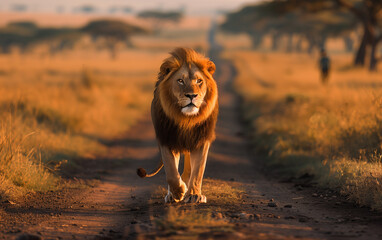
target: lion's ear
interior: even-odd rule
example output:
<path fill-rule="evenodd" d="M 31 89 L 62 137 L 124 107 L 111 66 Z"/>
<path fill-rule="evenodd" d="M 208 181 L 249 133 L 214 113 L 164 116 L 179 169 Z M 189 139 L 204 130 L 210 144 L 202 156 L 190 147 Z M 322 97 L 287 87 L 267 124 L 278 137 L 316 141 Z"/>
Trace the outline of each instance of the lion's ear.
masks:
<path fill-rule="evenodd" d="M 208 61 L 207 64 L 207 69 L 208 71 L 211 75 L 215 72 L 216 68 L 215 64 L 211 61 Z"/>
<path fill-rule="evenodd" d="M 170 73 L 172 69 L 171 62 L 167 60 L 168 61 L 166 61 L 161 65 L 160 70 L 160 75 L 163 77 L 167 76 Z"/>

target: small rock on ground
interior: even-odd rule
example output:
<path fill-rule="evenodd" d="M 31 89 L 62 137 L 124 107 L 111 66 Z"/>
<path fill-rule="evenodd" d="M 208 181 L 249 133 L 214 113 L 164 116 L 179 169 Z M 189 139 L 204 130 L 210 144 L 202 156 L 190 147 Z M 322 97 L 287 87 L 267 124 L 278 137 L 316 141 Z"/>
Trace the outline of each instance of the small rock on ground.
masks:
<path fill-rule="evenodd" d="M 277 204 L 274 202 L 270 202 L 266 205 L 268 205 L 268 207 L 277 207 Z"/>

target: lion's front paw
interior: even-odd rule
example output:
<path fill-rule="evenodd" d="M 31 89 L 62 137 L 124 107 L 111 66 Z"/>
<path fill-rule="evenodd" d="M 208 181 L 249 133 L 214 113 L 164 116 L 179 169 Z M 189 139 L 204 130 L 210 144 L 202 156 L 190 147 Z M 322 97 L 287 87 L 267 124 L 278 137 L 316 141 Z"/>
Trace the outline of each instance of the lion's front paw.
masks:
<path fill-rule="evenodd" d="M 207 203 L 207 199 L 205 195 L 190 195 L 186 197 L 184 201 L 186 203 Z"/>
<path fill-rule="evenodd" d="M 168 193 L 165 198 L 165 203 L 170 203 L 179 202 L 183 200 L 186 192 L 187 192 L 187 187 L 186 185 L 182 180 L 181 183 L 179 187 L 173 188 L 169 188 Z"/>

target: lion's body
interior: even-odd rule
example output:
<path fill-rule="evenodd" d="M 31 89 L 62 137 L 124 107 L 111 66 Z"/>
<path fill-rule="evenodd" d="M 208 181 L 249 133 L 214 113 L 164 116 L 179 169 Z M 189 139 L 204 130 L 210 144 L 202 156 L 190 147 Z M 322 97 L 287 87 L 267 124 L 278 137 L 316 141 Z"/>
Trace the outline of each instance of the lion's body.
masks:
<path fill-rule="evenodd" d="M 151 108 L 152 119 L 160 149 L 162 159 L 166 172 L 166 176 L 169 187 L 169 192 L 166 198 L 166 202 L 176 201 L 181 201 L 185 196 L 188 197 L 188 202 L 206 202 L 205 196 L 201 195 L 201 185 L 210 144 L 215 138 L 215 127 L 218 115 L 217 86 L 215 81 L 212 76 L 215 70 L 215 65 L 208 59 L 197 53 L 191 49 L 177 48 L 171 53 L 171 57 L 167 58 L 161 66 L 157 81 Z M 185 161 L 183 174 L 180 176 L 178 170 L 179 160 L 181 152 L 185 154 Z M 141 176 L 146 176 L 144 171 L 144 174 L 137 172 Z"/>

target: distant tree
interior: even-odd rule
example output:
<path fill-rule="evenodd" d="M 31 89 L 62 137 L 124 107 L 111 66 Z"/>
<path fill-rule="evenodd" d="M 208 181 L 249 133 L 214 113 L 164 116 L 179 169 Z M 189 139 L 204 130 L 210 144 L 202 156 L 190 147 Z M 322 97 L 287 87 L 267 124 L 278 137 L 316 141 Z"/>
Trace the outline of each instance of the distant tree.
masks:
<path fill-rule="evenodd" d="M 266 22 L 270 20 L 272 16 L 266 14 L 264 10 L 265 10 L 267 4 L 261 2 L 261 4 L 249 6 L 243 8 L 237 12 L 229 13 L 225 22 L 221 26 L 222 30 L 233 33 L 247 33 L 250 37 L 252 41 L 253 48 L 258 48 L 261 44 L 263 37 L 266 33 L 265 26 Z"/>
<path fill-rule="evenodd" d="M 84 34 L 77 29 L 71 28 L 40 28 L 35 33 L 30 44 L 48 43 L 50 46 L 50 53 L 52 55 L 65 49 L 72 49 L 74 45 Z"/>
<path fill-rule="evenodd" d="M 127 14 L 132 12 L 132 8 L 127 6 L 113 6 L 109 8 L 108 12 L 111 13 L 121 12 Z"/>
<path fill-rule="evenodd" d="M 332 0 L 341 6 L 347 9 L 357 17 L 361 23 L 363 28 L 363 35 L 361 43 L 356 55 L 354 62 L 355 65 L 364 65 L 365 63 L 366 52 L 367 46 L 371 46 L 370 57 L 369 69 L 372 71 L 376 70 L 378 59 L 376 56 L 376 52 L 378 45 L 382 40 L 382 0 L 358 0 L 354 1 L 340 0 Z"/>
<path fill-rule="evenodd" d="M 108 11 L 108 12 L 112 14 L 117 12 L 119 9 L 117 6 L 113 6 L 109 8 Z"/>
<path fill-rule="evenodd" d="M 33 30 L 38 29 L 38 27 L 34 22 L 28 21 L 18 21 L 16 22 L 11 22 L 7 24 L 8 27 L 19 28 L 25 30 Z"/>
<path fill-rule="evenodd" d="M 369 70 L 372 71 L 376 70 L 377 64 L 379 59 L 376 55 L 378 46 L 382 41 L 382 0 L 308 0 L 310 1 L 302 0 L 284 0 L 284 1 L 289 3 L 292 9 L 301 8 L 307 9 L 310 12 L 315 12 L 324 10 L 330 8 L 338 12 L 340 8 L 348 10 L 348 12 L 352 13 L 361 25 L 363 29 L 363 36 L 355 56 L 354 59 L 354 64 L 357 65 L 364 66 L 366 56 L 368 53 L 367 49 L 370 48 L 369 55 L 370 59 L 369 64 Z M 275 0 L 278 1 L 283 1 L 281 0 Z"/>
<path fill-rule="evenodd" d="M 89 5 L 85 5 L 80 7 L 79 6 L 79 11 L 85 13 L 93 13 L 97 11 L 97 9 L 93 6 Z"/>
<path fill-rule="evenodd" d="M 116 20 L 96 20 L 89 23 L 84 27 L 80 30 L 92 36 L 94 39 L 99 38 L 103 38 L 106 40 L 107 46 L 111 54 L 112 58 L 116 58 L 116 46 L 118 42 L 123 42 L 127 43 L 131 45 L 130 41 L 130 37 L 135 34 L 146 33 L 147 31 L 140 27 L 132 25 L 122 21 Z"/>
<path fill-rule="evenodd" d="M 168 11 L 170 12 L 157 11 L 151 10 L 153 11 L 144 11 L 139 13 L 138 16 L 140 18 L 145 18 L 158 20 L 165 21 L 179 22 L 182 18 L 183 17 L 183 13 L 179 11 Z"/>
<path fill-rule="evenodd" d="M 71 28 L 41 28 L 32 22 L 13 22 L 2 28 L 0 28 L 0 47 L 3 52 L 9 53 L 12 46 L 18 46 L 23 51 L 29 47 L 42 43 L 49 43 L 51 54 L 64 49 L 70 48 L 85 34 L 91 35 L 94 39 L 98 38 L 102 38 L 106 40 L 106 45 L 112 56 L 114 59 L 116 56 L 116 44 L 120 42 L 131 45 L 129 40 L 132 35 L 147 32 L 143 28 L 131 25 L 122 21 L 114 20 L 97 20 L 89 23 L 85 26 L 79 29 Z"/>
<path fill-rule="evenodd" d="M 304 13 L 297 25 L 300 29 L 298 30 L 300 34 L 304 35 L 308 41 L 311 47 L 325 48 L 326 44 L 326 40 L 331 37 L 341 37 L 345 35 L 349 35 L 354 30 L 356 25 L 356 21 L 354 17 L 350 14 L 346 12 L 342 11 L 335 12 L 331 10 L 324 10 L 319 12 L 313 13 Z"/>
<path fill-rule="evenodd" d="M 130 13 L 134 10 L 130 7 L 123 7 L 122 10 L 123 12 L 127 14 L 128 13 Z"/>
<path fill-rule="evenodd" d="M 23 21 L 21 22 L 12 22 L 8 24 L 4 27 L 0 29 L 0 47 L 3 53 L 9 53 L 12 46 L 16 46 L 20 48 L 23 52 L 32 40 L 34 35 L 38 28 L 38 27 L 35 23 L 27 21 Z"/>
<path fill-rule="evenodd" d="M 33 45 L 38 44 L 42 42 L 50 42 L 48 43 L 56 42 L 59 47 L 58 49 L 62 50 L 66 47 L 70 46 L 77 40 L 81 37 L 81 33 L 77 29 L 65 28 L 41 28 L 32 22 L 22 21 L 20 22 L 12 22 L 3 28 L 0 29 L 0 46 L 4 53 L 9 53 L 12 46 L 16 46 L 20 48 L 22 52 Z"/>
<path fill-rule="evenodd" d="M 156 32 L 160 32 L 160 31 L 163 27 L 164 24 L 168 22 L 173 23 L 179 23 L 180 21 L 183 17 L 183 12 L 181 11 L 169 11 L 167 12 L 163 11 L 159 11 L 152 10 L 148 11 L 145 11 L 141 12 L 137 15 L 139 18 L 151 20 L 153 23 L 155 33 Z"/>
<path fill-rule="evenodd" d="M 21 4 L 15 4 L 14 5 L 13 4 L 11 8 L 13 11 L 20 12 L 24 12 L 29 8 L 25 5 Z"/>
<path fill-rule="evenodd" d="M 335 12 L 322 2 L 315 2 L 302 6 L 296 7 L 294 0 L 286 1 L 277 0 L 273 1 L 262 2 L 258 4 L 245 7 L 239 11 L 228 15 L 226 20 L 221 26 L 223 30 L 234 33 L 243 32 L 248 34 L 251 38 L 255 48 L 261 44 L 262 37 L 269 34 L 272 38 L 272 50 L 278 49 L 280 41 L 283 36 L 287 36 L 287 51 L 292 51 L 293 35 L 302 36 L 309 42 L 308 52 L 315 47 L 322 48 L 325 44 L 326 38 L 347 33 L 353 30 L 355 26 L 354 17 L 350 14 L 343 11 L 339 13 Z M 300 36 L 299 45 L 297 48 L 301 49 L 301 44 L 302 40 Z M 323 11 L 314 11 L 318 7 Z"/>

